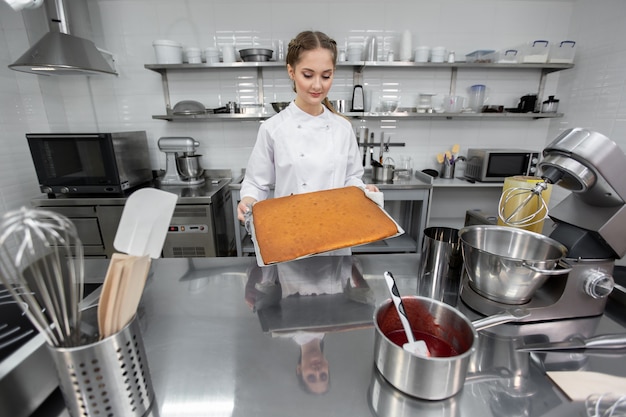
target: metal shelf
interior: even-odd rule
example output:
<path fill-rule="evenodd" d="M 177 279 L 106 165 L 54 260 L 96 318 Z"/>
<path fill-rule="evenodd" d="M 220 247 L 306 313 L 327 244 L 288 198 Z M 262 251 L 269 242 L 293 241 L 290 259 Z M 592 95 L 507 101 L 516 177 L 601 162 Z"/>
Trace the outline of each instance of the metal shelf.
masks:
<path fill-rule="evenodd" d="M 500 113 L 430 113 L 400 112 L 387 114 L 377 113 L 360 113 L 350 112 L 343 114 L 347 117 L 355 119 L 400 119 L 404 120 L 415 119 L 473 119 L 488 120 L 492 119 L 496 120 L 507 119 L 534 119 L 557 118 L 563 117 L 564 113 L 510 113 L 506 112 Z M 152 115 L 153 119 L 177 122 L 199 122 L 222 121 L 258 121 L 267 119 L 275 114 L 241 114 L 217 114 L 195 115 Z"/>
<path fill-rule="evenodd" d="M 393 61 L 346 61 L 337 63 L 337 67 L 343 67 L 364 68 L 368 67 L 381 68 L 422 68 L 426 69 L 445 68 L 469 68 L 492 69 L 540 69 L 547 70 L 551 72 L 572 68 L 575 64 L 549 63 L 508 64 L 492 63 L 469 63 L 465 62 L 445 63 L 434 63 L 430 62 L 424 63 Z M 258 68 L 268 68 L 277 67 L 282 68 L 286 66 L 285 62 L 266 61 L 268 62 L 246 62 L 202 64 L 144 64 L 145 68 L 159 73 L 163 73 L 169 70 L 206 70 Z"/>
<path fill-rule="evenodd" d="M 237 121 L 260 121 L 270 117 L 275 113 L 247 114 L 230 114 L 182 115 L 173 115 L 169 90 L 168 71 L 199 71 L 249 69 L 256 69 L 257 77 L 258 95 L 257 102 L 264 103 L 263 68 L 285 68 L 285 62 L 266 61 L 268 62 L 245 62 L 204 64 L 146 64 L 144 67 L 161 75 L 166 108 L 166 115 L 153 115 L 152 119 L 178 122 Z M 449 95 L 456 95 L 456 85 L 457 73 L 459 69 L 473 68 L 487 70 L 502 70 L 513 69 L 536 70 L 541 72 L 537 93 L 537 97 L 542 97 L 547 75 L 554 72 L 573 68 L 574 64 L 548 63 L 509 64 L 491 63 L 469 63 L 465 62 L 445 63 L 431 63 L 372 61 L 357 61 L 353 62 L 339 62 L 336 66 L 352 68 L 354 72 L 355 85 L 361 79 L 364 68 L 415 69 L 450 69 L 450 84 Z M 453 113 L 428 113 L 400 112 L 388 114 L 376 113 L 349 112 L 344 114 L 348 117 L 356 119 L 450 119 L 509 120 L 558 118 L 563 117 L 563 113 Z"/>

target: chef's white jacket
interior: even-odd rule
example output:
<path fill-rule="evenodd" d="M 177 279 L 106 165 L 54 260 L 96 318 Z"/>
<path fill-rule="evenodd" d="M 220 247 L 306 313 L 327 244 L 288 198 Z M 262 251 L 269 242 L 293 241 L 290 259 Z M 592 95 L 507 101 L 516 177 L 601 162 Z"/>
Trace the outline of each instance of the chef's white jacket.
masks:
<path fill-rule="evenodd" d="M 275 185 L 274 196 L 279 197 L 355 185 L 353 186 L 365 187 L 361 178 L 364 172 L 358 145 L 351 123 L 342 117 L 333 113 L 324 106 L 324 112 L 318 116 L 313 116 L 303 111 L 292 101 L 288 107 L 262 124 L 259 129 L 256 143 L 250 157 L 240 192 L 241 197 L 249 196 L 259 201 L 268 198 L 271 186 Z"/>

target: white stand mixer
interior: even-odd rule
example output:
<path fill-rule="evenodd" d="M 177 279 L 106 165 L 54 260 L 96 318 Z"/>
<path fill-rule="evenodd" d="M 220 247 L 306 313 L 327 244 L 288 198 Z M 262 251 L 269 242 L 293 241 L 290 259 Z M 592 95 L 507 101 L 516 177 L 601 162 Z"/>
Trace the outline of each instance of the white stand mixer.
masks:
<path fill-rule="evenodd" d="M 201 155 L 196 155 L 195 152 L 200 143 L 189 137 L 161 137 L 158 142 L 159 150 L 166 153 L 166 169 L 165 174 L 157 179 L 160 185 L 181 185 L 188 186 L 204 184 L 205 179 L 202 175 L 204 171 L 201 167 L 200 162 Z"/>

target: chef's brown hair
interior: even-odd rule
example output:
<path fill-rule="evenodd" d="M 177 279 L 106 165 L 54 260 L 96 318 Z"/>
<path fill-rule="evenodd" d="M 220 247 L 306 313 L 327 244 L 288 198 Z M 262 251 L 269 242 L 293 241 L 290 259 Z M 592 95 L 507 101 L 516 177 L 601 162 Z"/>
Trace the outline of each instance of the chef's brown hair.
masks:
<path fill-rule="evenodd" d="M 319 48 L 328 49 L 331 53 L 333 61 L 333 70 L 336 66 L 337 56 L 337 46 L 336 41 L 324 33 L 319 31 L 304 31 L 299 33 L 296 37 L 289 42 L 286 58 L 286 65 L 290 65 L 293 69 L 300 60 L 301 56 L 301 53 Z M 341 114 L 337 112 L 327 97 L 324 97 L 323 104 L 335 114 Z M 293 91 L 296 92 L 295 83 L 293 86 Z"/>

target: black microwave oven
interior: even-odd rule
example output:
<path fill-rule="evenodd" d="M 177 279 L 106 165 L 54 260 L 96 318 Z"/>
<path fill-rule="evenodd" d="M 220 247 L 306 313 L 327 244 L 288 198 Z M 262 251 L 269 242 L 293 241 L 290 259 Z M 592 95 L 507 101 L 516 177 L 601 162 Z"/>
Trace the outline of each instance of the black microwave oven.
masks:
<path fill-rule="evenodd" d="M 150 162 L 146 131 L 134 131 L 132 132 L 100 133 L 30 133 L 26 135 L 41 191 L 51 196 L 57 194 L 77 195 L 82 194 L 101 194 L 122 195 L 126 191 L 148 182 L 153 178 Z"/>
<path fill-rule="evenodd" d="M 466 158 L 466 164 L 464 176 L 469 179 L 481 182 L 504 182 L 505 178 L 515 176 L 535 176 L 541 153 L 527 150 L 513 149 L 503 149 L 469 148 Z"/>

